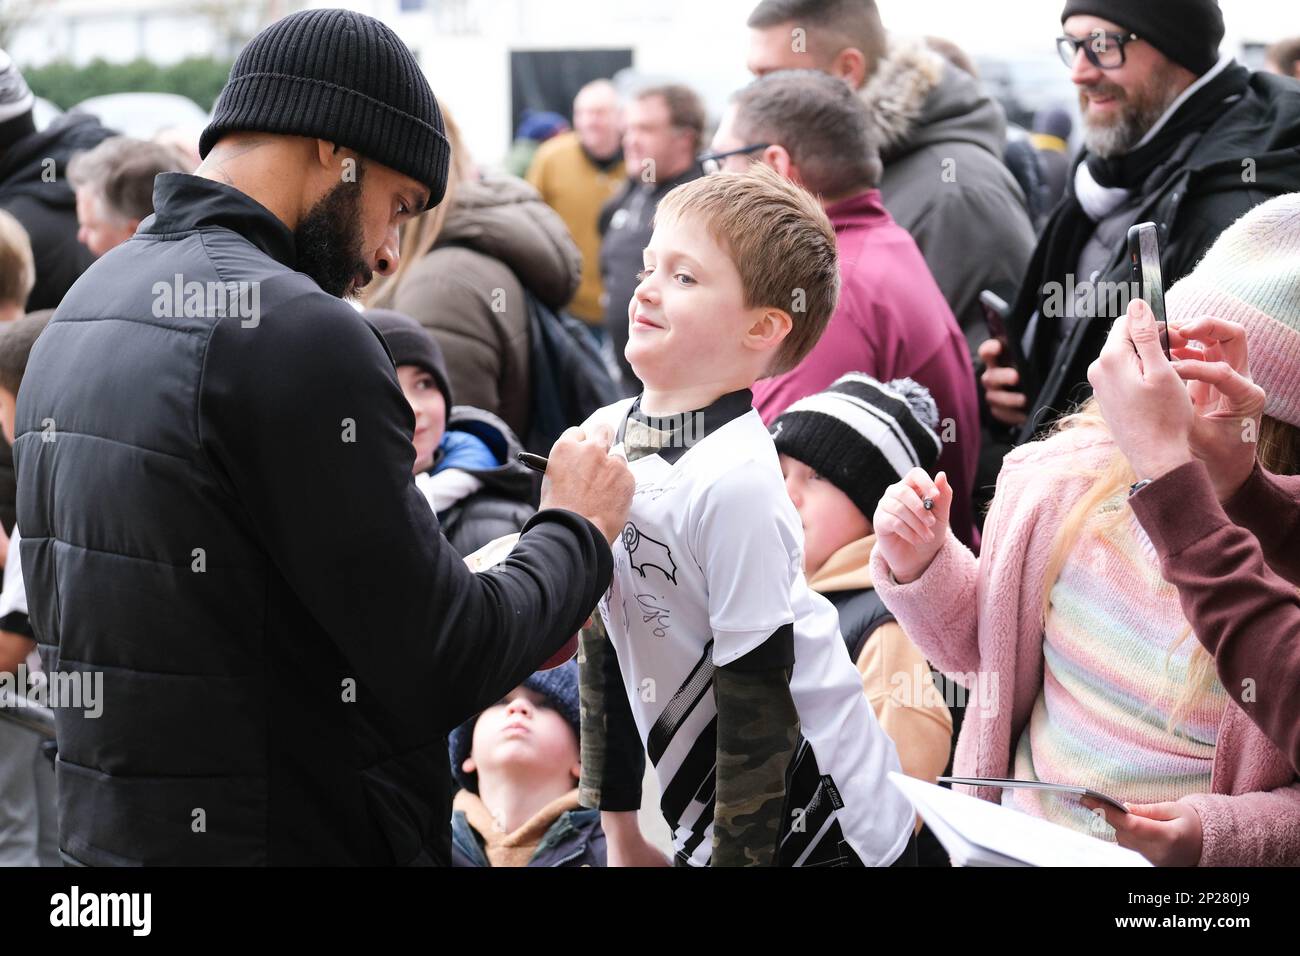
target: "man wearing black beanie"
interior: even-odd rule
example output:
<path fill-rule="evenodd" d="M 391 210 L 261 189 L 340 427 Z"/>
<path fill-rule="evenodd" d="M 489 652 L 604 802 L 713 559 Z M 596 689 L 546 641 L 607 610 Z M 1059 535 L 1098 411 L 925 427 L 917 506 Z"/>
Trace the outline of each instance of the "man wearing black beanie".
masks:
<path fill-rule="evenodd" d="M 998 341 L 984 342 L 979 352 L 988 366 L 981 378 L 989 410 L 1014 442 L 1027 440 L 1089 394 L 1086 368 L 1096 358 L 1114 319 L 1123 314 L 1132 293 L 1126 239 L 1129 226 L 1148 221 L 1157 223 L 1165 288 L 1187 274 L 1223 230 L 1252 207 L 1275 195 L 1300 190 L 1300 83 L 1249 71 L 1218 50 L 1225 31 L 1217 0 L 1067 0 L 1057 47 L 1078 90 L 1085 148 L 1071 172 L 1064 197 L 1045 226 L 1012 309 L 1008 331 L 1021 339 L 1027 363 L 1023 376 L 1010 366 Z"/>
<path fill-rule="evenodd" d="M 68 862 L 91 864 L 447 864 L 451 790 L 445 733 L 519 684 L 576 633 L 611 580 L 610 540 L 621 530 L 634 484 L 624 462 L 608 457 L 609 434 L 566 433 L 551 452 L 552 473 L 539 510 L 503 566 L 475 576 L 441 536 L 436 518 L 413 481 L 412 415 L 381 337 L 341 296 L 397 266 L 398 226 L 442 198 L 450 154 L 437 102 L 408 47 L 383 23 L 350 11 L 311 9 L 277 20 L 243 48 L 202 139 L 198 174 L 165 173 L 156 178 L 153 215 L 74 284 L 31 354 L 18 407 L 15 450 L 30 622 L 53 669 L 103 678 L 100 714 L 57 708 L 60 849 Z"/>
<path fill-rule="evenodd" d="M 79 242 L 75 194 L 67 179 L 66 166 L 73 155 L 91 149 L 114 133 L 89 114 L 76 112 L 66 114 L 38 132 L 33 115 L 35 99 L 25 80 L 6 51 L 0 49 L 0 208 L 14 216 L 30 237 L 37 278 L 26 303 L 31 311 L 55 308 L 72 284 L 94 260 L 94 255 Z"/>

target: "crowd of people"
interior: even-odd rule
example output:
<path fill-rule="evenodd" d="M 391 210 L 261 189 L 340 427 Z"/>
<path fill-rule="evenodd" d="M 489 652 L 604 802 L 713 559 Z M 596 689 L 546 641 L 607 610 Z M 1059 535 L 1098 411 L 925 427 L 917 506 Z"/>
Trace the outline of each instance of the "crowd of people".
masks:
<path fill-rule="evenodd" d="M 192 161 L 171 145 L 128 139 L 75 112 L 37 132 L 30 89 L 0 53 L 0 690 L 0 864 L 267 864 L 944 866 L 948 855 L 889 776 L 1004 778 L 1087 787 L 1119 798 L 1126 810 L 1041 789 L 956 785 L 969 794 L 1135 850 L 1156 865 L 1300 865 L 1300 434 L 1300 42 L 1279 41 L 1256 73 L 1225 52 L 1218 0 L 1066 0 L 1054 46 L 1078 92 L 1079 149 L 1068 110 L 1043 110 L 1029 130 L 1013 130 L 956 43 L 889 34 L 873 0 L 760 0 L 747 19 L 749 81 L 715 118 L 686 82 L 621 91 L 608 77 L 582 85 L 565 117 L 532 113 L 511 174 L 477 160 L 398 35 L 377 20 L 344 10 L 307 10 L 271 23 L 240 52 Z M 53 701 L 54 738 L 11 718 L 66 676 L 104 682 L 96 710 Z M 1159 238 L 1164 315 L 1135 289 L 1129 229 L 1151 221 Z"/>

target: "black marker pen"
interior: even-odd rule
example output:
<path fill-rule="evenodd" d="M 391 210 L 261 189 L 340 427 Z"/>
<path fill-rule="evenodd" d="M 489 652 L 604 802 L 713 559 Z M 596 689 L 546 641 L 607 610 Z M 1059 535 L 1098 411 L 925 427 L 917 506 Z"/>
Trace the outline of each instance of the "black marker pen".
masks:
<path fill-rule="evenodd" d="M 521 452 L 516 455 L 518 461 L 527 467 L 541 474 L 545 474 L 548 466 L 548 459 L 542 456 L 526 452 Z"/>

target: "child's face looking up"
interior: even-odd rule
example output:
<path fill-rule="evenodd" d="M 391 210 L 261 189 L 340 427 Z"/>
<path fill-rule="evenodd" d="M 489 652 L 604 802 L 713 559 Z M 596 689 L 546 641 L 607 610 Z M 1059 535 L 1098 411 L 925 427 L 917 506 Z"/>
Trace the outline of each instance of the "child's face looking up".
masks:
<path fill-rule="evenodd" d="M 745 307 L 741 277 L 729 253 L 716 241 L 698 217 L 689 215 L 657 224 L 643 256 L 644 268 L 629 307 L 629 340 L 624 352 L 635 373 L 647 386 L 661 390 L 696 387 L 717 382 L 730 387 L 751 366 L 760 367 L 772 354 L 746 342 L 748 335 L 770 309 Z"/>
<path fill-rule="evenodd" d="M 805 536 L 805 573 L 810 576 L 816 573 L 831 555 L 846 545 L 872 533 L 871 524 L 848 496 L 831 482 L 823 478 L 807 465 L 783 453 L 780 461 L 788 492 L 800 516 Z"/>
<path fill-rule="evenodd" d="M 577 777 L 580 773 L 578 742 L 572 728 L 562 715 L 549 705 L 546 696 L 520 685 L 500 702 L 482 712 L 475 725 L 470 756 L 466 761 L 465 772 L 479 772 L 481 790 L 482 774 L 507 771 L 514 776 L 525 775 L 533 777 L 567 774 Z"/>
<path fill-rule="evenodd" d="M 446 410 L 445 400 L 433 376 L 422 367 L 411 365 L 399 365 L 396 370 L 403 392 L 415 413 L 415 428 L 413 439 L 416 455 L 413 473 L 418 474 L 428 470 L 432 465 L 435 452 L 445 430 Z"/>

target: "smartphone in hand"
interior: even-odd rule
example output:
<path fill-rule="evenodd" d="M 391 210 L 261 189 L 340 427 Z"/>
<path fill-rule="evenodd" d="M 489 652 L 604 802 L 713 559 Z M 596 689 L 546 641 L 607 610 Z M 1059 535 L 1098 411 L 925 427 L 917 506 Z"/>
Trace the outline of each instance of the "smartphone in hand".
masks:
<path fill-rule="evenodd" d="M 1128 231 L 1127 238 L 1132 280 L 1138 291 L 1138 296 L 1146 302 L 1153 312 L 1161 346 L 1167 359 L 1171 359 L 1165 307 L 1157 228 L 1153 222 L 1135 224 Z"/>
<path fill-rule="evenodd" d="M 1019 384 L 1014 390 L 1032 396 L 1034 392 L 1029 375 L 1029 366 L 1021 349 L 1017 338 L 1009 333 L 1007 324 L 1010 313 L 1010 307 L 1006 301 L 990 290 L 982 290 L 979 298 L 991 336 L 1001 344 L 1001 365 L 1013 367 L 1019 376 Z"/>

